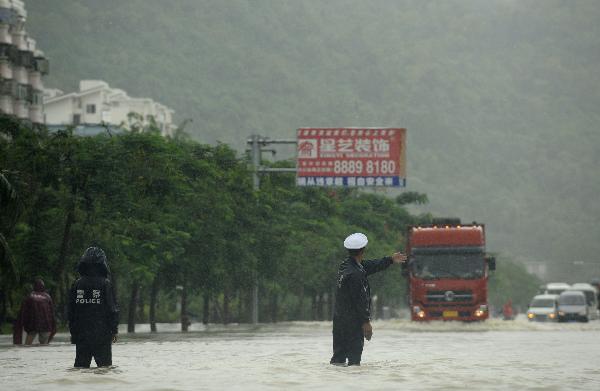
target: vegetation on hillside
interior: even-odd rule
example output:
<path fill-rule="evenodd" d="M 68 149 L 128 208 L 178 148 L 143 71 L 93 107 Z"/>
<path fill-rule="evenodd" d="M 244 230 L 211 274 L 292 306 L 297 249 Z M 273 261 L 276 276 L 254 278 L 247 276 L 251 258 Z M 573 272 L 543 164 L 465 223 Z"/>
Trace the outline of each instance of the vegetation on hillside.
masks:
<path fill-rule="evenodd" d="M 71 0 L 28 0 L 28 30 L 51 59 L 51 71 L 46 84 L 69 91 L 83 78 L 103 79 L 135 96 L 149 96 L 175 109 L 180 121 L 192 117 L 195 130 L 192 135 L 203 142 L 225 141 L 240 151 L 247 136 L 258 131 L 267 136 L 290 136 L 300 126 L 402 126 L 408 128 L 408 185 L 410 190 L 426 193 L 431 201 L 426 210 L 443 215 L 458 215 L 488 224 L 490 249 L 530 260 L 548 262 L 553 278 L 586 279 L 598 271 L 600 194 L 600 135 L 598 131 L 600 98 L 600 8 L 596 1 L 506 1 L 341 0 L 263 1 L 232 0 L 216 2 L 144 0 L 106 0 L 99 2 Z M 591 265 L 575 271 L 572 261 L 582 261 Z"/>

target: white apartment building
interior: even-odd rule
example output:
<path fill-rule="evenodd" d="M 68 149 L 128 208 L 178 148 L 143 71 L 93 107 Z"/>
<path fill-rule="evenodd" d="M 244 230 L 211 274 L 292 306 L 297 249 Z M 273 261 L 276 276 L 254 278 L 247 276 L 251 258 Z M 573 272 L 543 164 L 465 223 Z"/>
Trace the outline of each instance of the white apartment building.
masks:
<path fill-rule="evenodd" d="M 30 38 L 25 31 L 25 23 L 27 14 L 22 0 L 0 0 L 0 112 L 6 114 L 13 115 L 22 120 L 28 120 L 35 124 L 43 123 L 43 110 L 42 101 L 43 91 L 42 76 L 47 74 L 49 70 L 49 64 L 42 51 L 36 49 L 36 41 Z"/>
<path fill-rule="evenodd" d="M 148 125 L 153 117 L 163 136 L 172 135 L 175 128 L 172 122 L 173 110 L 148 98 L 130 98 L 124 90 L 109 87 L 108 83 L 98 80 L 82 80 L 79 84 L 79 91 L 68 93 L 55 89 L 45 89 L 44 96 L 45 123 L 50 126 L 59 125 L 92 125 L 105 124 L 122 127 L 129 129 L 132 124 L 138 122 L 143 126 Z M 140 120 L 128 118 L 130 113 L 134 113 L 140 115 Z"/>

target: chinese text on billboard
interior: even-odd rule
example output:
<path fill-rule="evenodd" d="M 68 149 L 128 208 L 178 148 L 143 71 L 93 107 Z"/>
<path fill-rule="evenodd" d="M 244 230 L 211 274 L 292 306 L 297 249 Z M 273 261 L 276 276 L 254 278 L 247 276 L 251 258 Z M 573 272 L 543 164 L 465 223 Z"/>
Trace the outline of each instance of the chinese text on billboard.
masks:
<path fill-rule="evenodd" d="M 302 186 L 344 186 L 348 187 L 385 186 L 404 187 L 406 183 L 405 164 L 405 148 L 406 130 L 399 128 L 300 128 L 297 132 L 297 185 Z"/>

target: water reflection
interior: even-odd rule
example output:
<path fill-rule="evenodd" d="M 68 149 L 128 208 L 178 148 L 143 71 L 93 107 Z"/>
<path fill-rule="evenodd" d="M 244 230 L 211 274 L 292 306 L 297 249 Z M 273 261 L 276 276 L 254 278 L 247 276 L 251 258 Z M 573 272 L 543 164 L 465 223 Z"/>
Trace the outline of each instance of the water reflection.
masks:
<path fill-rule="evenodd" d="M 117 368 L 119 367 L 117 366 L 112 365 L 114 366 L 102 367 L 81 368 L 77 368 L 71 367 L 67 368 L 67 372 L 74 372 L 89 373 L 98 375 L 115 374 L 119 374 L 123 372 Z"/>

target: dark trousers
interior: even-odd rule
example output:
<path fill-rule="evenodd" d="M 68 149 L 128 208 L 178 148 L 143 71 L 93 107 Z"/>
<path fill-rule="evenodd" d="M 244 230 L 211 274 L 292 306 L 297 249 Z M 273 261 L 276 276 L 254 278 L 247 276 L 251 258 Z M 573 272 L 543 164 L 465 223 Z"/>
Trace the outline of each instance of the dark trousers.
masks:
<path fill-rule="evenodd" d="M 331 364 L 344 364 L 348 359 L 348 365 L 360 365 L 364 342 L 364 335 L 361 326 L 347 325 L 342 326 L 337 324 L 334 319 L 333 334 L 333 355 L 330 361 Z"/>
<path fill-rule="evenodd" d="M 93 357 L 98 367 L 112 366 L 112 347 L 111 343 L 106 343 L 104 344 L 76 344 L 76 355 L 74 367 L 83 368 L 90 368 L 91 360 Z"/>

